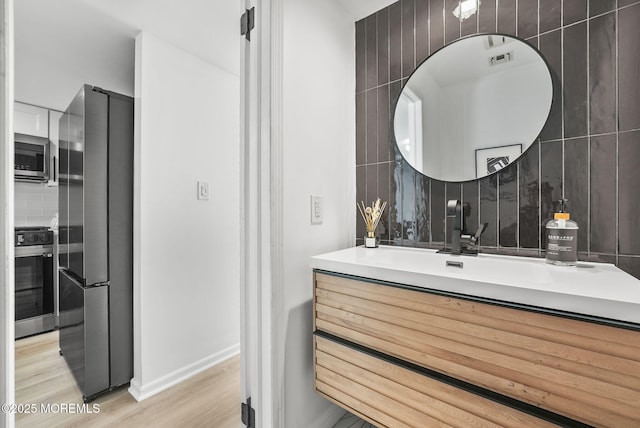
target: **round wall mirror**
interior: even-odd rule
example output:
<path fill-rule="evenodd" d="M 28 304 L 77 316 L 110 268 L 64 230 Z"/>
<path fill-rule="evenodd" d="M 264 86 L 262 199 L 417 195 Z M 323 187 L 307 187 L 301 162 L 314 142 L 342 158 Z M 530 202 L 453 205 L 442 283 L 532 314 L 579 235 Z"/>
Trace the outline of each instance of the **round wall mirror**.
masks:
<path fill-rule="evenodd" d="M 452 182 L 468 181 L 492 174 L 512 163 L 533 144 L 544 126 L 551 108 L 553 89 L 551 73 L 545 60 L 535 48 L 520 39 L 499 34 L 483 34 L 460 39 L 439 50 L 425 60 L 409 78 L 401 93 L 394 112 L 394 132 L 397 146 L 407 162 L 419 172 L 434 179 Z"/>

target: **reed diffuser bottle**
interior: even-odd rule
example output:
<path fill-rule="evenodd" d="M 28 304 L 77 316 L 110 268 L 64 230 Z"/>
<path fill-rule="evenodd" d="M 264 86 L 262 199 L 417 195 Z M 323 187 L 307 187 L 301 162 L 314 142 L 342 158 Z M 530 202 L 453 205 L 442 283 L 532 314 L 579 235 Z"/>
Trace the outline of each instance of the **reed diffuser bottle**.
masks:
<path fill-rule="evenodd" d="M 373 248 L 378 247 L 378 238 L 376 235 L 376 230 L 387 203 L 382 201 L 378 197 L 375 202 L 372 203 L 370 207 L 365 205 L 362 200 L 357 206 L 362 217 L 365 223 L 366 231 L 367 232 L 364 238 L 364 246 L 367 248 Z"/>

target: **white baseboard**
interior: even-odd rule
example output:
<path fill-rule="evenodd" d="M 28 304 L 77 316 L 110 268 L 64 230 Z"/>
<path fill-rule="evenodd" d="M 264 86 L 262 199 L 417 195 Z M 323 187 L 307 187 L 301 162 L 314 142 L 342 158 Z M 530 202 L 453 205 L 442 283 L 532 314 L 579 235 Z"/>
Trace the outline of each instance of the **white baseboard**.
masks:
<path fill-rule="evenodd" d="M 128 392 L 139 402 L 146 399 L 183 381 L 234 356 L 240 354 L 240 344 L 238 343 L 219 352 L 188 365 L 164 376 L 145 385 L 141 385 L 139 381 L 135 377 L 131 380 Z"/>
<path fill-rule="evenodd" d="M 322 414 L 322 416 L 315 420 L 308 428 L 330 428 L 334 426 L 342 417 L 348 411 L 336 405 L 333 405 Z"/>

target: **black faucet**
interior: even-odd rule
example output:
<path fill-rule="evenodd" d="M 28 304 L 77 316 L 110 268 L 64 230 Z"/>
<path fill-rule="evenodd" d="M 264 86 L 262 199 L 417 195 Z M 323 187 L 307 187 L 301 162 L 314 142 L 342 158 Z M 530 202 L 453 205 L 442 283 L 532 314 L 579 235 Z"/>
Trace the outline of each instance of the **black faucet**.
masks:
<path fill-rule="evenodd" d="M 462 234 L 465 229 L 465 222 L 464 207 L 460 200 L 449 200 L 447 204 L 447 217 L 453 218 L 451 238 L 451 252 L 455 254 L 460 254 L 462 250 L 461 241 Z"/>
<path fill-rule="evenodd" d="M 462 204 L 460 200 L 449 200 L 447 204 L 447 217 L 453 218 L 451 234 L 451 248 L 442 250 L 440 252 L 447 252 L 453 254 L 477 255 L 478 251 L 475 245 L 481 235 L 487 226 L 487 223 L 481 223 L 474 235 L 470 235 L 466 234 L 465 221 L 465 217 L 470 216 L 470 205 L 467 203 Z"/>

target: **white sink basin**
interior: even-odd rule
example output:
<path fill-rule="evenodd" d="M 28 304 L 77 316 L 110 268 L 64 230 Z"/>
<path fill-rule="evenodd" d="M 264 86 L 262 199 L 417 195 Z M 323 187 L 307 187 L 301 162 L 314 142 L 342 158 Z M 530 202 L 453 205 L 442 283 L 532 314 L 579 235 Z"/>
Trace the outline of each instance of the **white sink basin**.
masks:
<path fill-rule="evenodd" d="M 534 306 L 608 318 L 640 324 L 640 281 L 611 264 L 579 262 L 577 266 L 569 267 L 547 264 L 545 259 L 481 254 L 477 256 L 458 256 L 438 253 L 434 250 L 400 247 L 383 246 L 373 249 L 354 247 L 310 258 L 312 268 L 409 285 Z M 448 266 L 447 262 L 456 265 L 462 262 L 462 267 Z"/>

